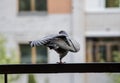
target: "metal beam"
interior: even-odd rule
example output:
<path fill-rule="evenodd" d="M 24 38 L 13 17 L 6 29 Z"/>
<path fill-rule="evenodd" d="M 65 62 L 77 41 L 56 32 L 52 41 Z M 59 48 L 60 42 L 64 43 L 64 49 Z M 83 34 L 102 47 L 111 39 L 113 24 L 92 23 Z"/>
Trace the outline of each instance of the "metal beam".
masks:
<path fill-rule="evenodd" d="M 12 64 L 0 65 L 0 74 L 18 74 L 33 73 L 106 73 L 104 72 L 109 73 L 113 73 L 113 72 L 115 73 L 120 72 L 120 63 L 69 63 L 69 64 L 67 63 L 65 64 Z"/>

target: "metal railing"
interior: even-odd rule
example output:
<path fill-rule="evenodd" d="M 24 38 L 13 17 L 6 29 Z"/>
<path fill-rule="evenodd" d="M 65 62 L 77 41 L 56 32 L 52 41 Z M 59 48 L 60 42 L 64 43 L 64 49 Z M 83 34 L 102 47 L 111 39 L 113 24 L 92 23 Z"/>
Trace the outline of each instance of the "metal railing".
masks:
<path fill-rule="evenodd" d="M 116 73 L 120 72 L 120 63 L 70 63 L 72 64 L 68 63 L 70 64 L 12 64 L 0 65 L 0 74 L 4 74 L 4 82 L 7 83 L 7 74 L 18 74 L 33 73 Z"/>

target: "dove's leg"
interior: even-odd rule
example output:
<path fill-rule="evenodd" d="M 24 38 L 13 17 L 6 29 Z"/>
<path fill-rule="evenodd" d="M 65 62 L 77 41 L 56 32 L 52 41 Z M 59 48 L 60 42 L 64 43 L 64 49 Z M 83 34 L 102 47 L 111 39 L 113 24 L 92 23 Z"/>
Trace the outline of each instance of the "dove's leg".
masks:
<path fill-rule="evenodd" d="M 66 62 L 62 62 L 62 58 L 60 58 L 60 62 L 56 62 L 59 64 L 62 64 Z"/>
<path fill-rule="evenodd" d="M 66 55 L 60 55 L 60 56 L 59 60 L 61 61 L 56 63 L 63 64 L 66 62 L 62 62 L 62 58 Z"/>
<path fill-rule="evenodd" d="M 62 58 L 60 56 L 60 63 L 62 63 Z"/>

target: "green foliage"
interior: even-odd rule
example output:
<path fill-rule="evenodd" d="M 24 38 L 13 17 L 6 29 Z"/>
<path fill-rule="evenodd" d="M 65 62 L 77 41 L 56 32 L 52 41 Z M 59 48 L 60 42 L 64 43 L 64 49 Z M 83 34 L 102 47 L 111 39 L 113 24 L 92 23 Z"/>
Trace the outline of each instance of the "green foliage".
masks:
<path fill-rule="evenodd" d="M 111 74 L 110 75 L 110 76 L 113 80 L 114 83 L 120 83 L 120 73 L 113 73 Z M 120 60 L 120 52 L 118 51 L 113 51 L 112 55 L 114 56 L 113 59 L 114 62 L 119 62 Z"/>
<path fill-rule="evenodd" d="M 112 7 L 119 7 L 120 0 L 106 0 L 106 7 L 109 7 L 107 8 Z"/>
<path fill-rule="evenodd" d="M 14 51 L 12 49 L 11 52 L 11 56 L 8 56 L 6 53 L 6 48 L 5 47 L 6 41 L 0 34 L 0 64 L 9 64 L 18 63 L 18 60 L 16 59 L 16 55 Z M 18 75 L 9 75 L 8 78 L 9 83 L 10 83 L 14 80 L 15 80 L 20 76 Z M 4 83 L 4 79 L 3 75 L 0 75 L 0 83 Z"/>
<path fill-rule="evenodd" d="M 28 83 L 36 83 L 36 82 L 35 78 L 33 74 L 29 74 L 28 77 Z"/>
<path fill-rule="evenodd" d="M 112 79 L 114 83 L 120 83 L 120 73 L 113 73 L 111 74 L 110 75 L 110 76 Z"/>
<path fill-rule="evenodd" d="M 6 63 L 5 59 L 6 60 L 7 59 L 6 56 L 5 48 L 4 44 L 5 40 L 0 36 L 0 64 Z"/>
<path fill-rule="evenodd" d="M 113 59 L 115 62 L 120 62 L 120 51 L 114 51 L 113 54 L 114 58 L 113 56 Z"/>
<path fill-rule="evenodd" d="M 17 57 L 13 49 L 10 50 L 10 52 L 11 52 L 9 57 L 6 53 L 5 43 L 6 45 L 6 41 L 0 34 L 0 64 L 9 64 L 18 63 L 18 59 L 16 59 Z"/>

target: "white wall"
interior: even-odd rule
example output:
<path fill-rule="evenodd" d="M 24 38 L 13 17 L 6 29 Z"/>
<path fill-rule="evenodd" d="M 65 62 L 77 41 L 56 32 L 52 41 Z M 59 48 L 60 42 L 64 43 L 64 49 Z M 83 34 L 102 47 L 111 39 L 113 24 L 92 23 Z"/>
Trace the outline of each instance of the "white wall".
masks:
<path fill-rule="evenodd" d="M 85 12 L 86 16 L 85 22 L 86 28 L 86 36 L 92 36 L 90 37 L 94 36 L 98 37 L 100 36 L 104 37 L 104 36 L 108 37 L 112 36 L 110 37 L 120 36 L 120 22 L 119 24 L 120 20 L 120 9 L 118 8 L 105 8 L 105 0 L 86 0 Z"/>
<path fill-rule="evenodd" d="M 72 0 L 73 2 L 73 12 L 72 16 L 73 20 L 72 19 L 73 25 L 71 26 L 73 26 L 72 30 L 73 38 L 77 40 L 78 42 L 79 40 L 80 45 L 80 49 L 79 53 L 73 54 L 73 57 L 74 63 L 84 63 L 85 61 L 85 11 L 84 13 L 85 9 L 84 7 L 85 5 L 85 0 Z M 80 73 L 76 73 L 78 74 L 74 74 L 74 83 L 85 83 L 84 74 L 82 73 L 83 74 Z"/>
<path fill-rule="evenodd" d="M 105 5 L 103 4 L 105 4 L 105 0 L 85 0 L 85 7 L 86 11 L 99 11 L 104 9 Z"/>
<path fill-rule="evenodd" d="M 100 31 L 104 30 L 108 30 L 108 29 L 112 31 L 116 31 L 120 30 L 120 14 L 119 13 L 113 14 L 115 13 L 89 13 L 91 14 L 88 13 L 86 17 L 87 17 L 86 22 L 87 28 L 86 26 L 87 30 L 100 30 Z"/>
<path fill-rule="evenodd" d="M 86 83 L 102 83 L 100 82 L 105 83 L 114 83 L 112 79 L 110 78 L 110 74 L 108 73 L 86 73 Z"/>

